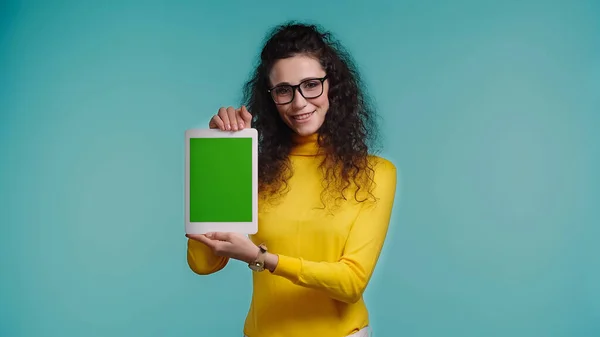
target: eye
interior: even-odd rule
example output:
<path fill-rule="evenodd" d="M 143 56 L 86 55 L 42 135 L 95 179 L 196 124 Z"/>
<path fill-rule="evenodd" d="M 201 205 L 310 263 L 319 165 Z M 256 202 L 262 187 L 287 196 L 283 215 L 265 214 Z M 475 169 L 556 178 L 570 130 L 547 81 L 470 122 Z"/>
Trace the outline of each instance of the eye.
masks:
<path fill-rule="evenodd" d="M 312 89 L 320 86 L 320 81 L 316 80 L 310 80 L 308 81 L 303 83 L 302 86 L 304 88 L 308 89 Z"/>
<path fill-rule="evenodd" d="M 274 93 L 279 96 L 284 95 L 289 95 L 291 91 L 292 90 L 288 87 L 286 86 L 282 86 L 274 89 Z"/>

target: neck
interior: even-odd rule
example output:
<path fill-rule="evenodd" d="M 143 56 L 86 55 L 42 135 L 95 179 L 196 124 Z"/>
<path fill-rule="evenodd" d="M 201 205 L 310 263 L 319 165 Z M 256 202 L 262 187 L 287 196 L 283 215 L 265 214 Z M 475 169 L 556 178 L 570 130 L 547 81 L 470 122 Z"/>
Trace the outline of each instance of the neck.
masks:
<path fill-rule="evenodd" d="M 291 155 L 310 156 L 314 156 L 322 154 L 322 150 L 318 143 L 319 134 L 315 133 L 310 135 L 304 136 L 294 133 L 292 137 L 293 142 L 294 146 L 291 151 Z"/>

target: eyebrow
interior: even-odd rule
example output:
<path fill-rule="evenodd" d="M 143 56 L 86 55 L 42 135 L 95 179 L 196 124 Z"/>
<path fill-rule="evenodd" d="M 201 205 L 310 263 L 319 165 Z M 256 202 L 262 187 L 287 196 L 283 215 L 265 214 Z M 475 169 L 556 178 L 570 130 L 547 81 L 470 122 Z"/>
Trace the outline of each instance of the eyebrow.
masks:
<path fill-rule="evenodd" d="M 297 83 L 299 83 L 303 82 L 307 80 L 311 80 L 323 78 L 325 75 L 321 76 L 316 76 L 306 77 L 302 79 Z M 273 85 L 273 87 L 275 87 L 283 85 L 292 85 L 291 83 L 287 82 L 280 82 L 277 84 Z"/>

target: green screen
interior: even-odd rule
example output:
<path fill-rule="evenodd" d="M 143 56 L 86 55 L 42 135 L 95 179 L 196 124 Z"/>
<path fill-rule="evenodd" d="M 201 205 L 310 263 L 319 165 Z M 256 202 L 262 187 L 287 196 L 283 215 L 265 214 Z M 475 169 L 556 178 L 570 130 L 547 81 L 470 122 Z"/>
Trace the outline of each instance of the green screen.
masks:
<path fill-rule="evenodd" d="M 189 146 L 190 155 L 189 188 L 189 198 L 190 222 L 252 222 L 252 138 L 191 138 Z"/>

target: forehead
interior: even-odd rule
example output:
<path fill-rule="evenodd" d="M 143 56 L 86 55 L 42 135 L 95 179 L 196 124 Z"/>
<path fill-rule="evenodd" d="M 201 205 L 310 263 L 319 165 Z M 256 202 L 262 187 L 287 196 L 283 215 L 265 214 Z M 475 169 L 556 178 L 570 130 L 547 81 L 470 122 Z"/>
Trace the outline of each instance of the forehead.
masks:
<path fill-rule="evenodd" d="M 271 84 L 276 85 L 281 83 L 296 84 L 307 78 L 319 77 L 323 77 L 325 73 L 321 65 L 317 59 L 307 56 L 299 56 L 301 55 L 279 60 L 273 65 L 270 75 Z"/>

